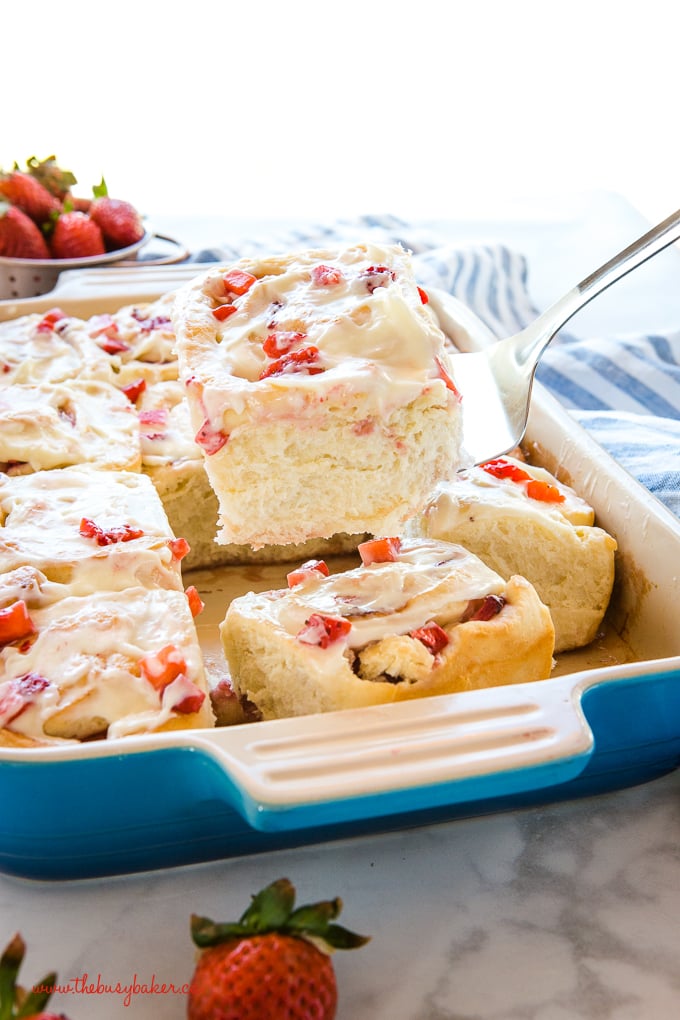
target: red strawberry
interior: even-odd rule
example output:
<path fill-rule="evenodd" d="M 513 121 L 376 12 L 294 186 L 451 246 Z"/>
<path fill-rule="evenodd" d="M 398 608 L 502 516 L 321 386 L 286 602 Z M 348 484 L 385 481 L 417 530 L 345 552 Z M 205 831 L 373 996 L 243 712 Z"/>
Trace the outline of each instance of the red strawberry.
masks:
<path fill-rule="evenodd" d="M 108 250 L 114 250 L 129 246 L 140 240 L 144 235 L 144 228 L 140 215 L 134 207 L 128 202 L 111 198 L 107 196 L 95 198 L 90 207 L 89 216 L 99 225 Z"/>
<path fill-rule="evenodd" d="M 40 230 L 29 216 L 16 207 L 0 201 L 0 256 L 15 258 L 38 259 L 50 259 L 50 254 L 46 242 Z"/>
<path fill-rule="evenodd" d="M 0 195 L 31 218 L 39 226 L 48 223 L 53 215 L 58 214 L 61 208 L 61 204 L 39 181 L 29 174 L 16 170 L 4 175 L 0 175 Z"/>
<path fill-rule="evenodd" d="M 20 1017 L 26 1020 L 67 1020 L 64 1014 L 57 1014 L 44 1009 L 57 982 L 57 975 L 53 972 L 47 975 L 28 992 L 16 984 L 19 971 L 25 955 L 25 943 L 20 934 L 16 934 L 5 949 L 0 958 L 0 1016 L 5 1020 L 13 1020 Z"/>
<path fill-rule="evenodd" d="M 334 1020 L 337 1006 L 337 984 L 329 953 L 318 947 L 325 944 L 329 950 L 357 948 L 369 940 L 333 923 L 342 908 L 341 900 L 326 901 L 294 909 L 295 889 L 287 879 L 279 879 L 252 898 L 252 903 L 237 923 L 221 924 L 193 915 L 191 921 L 192 938 L 201 951 L 189 990 L 188 1020 L 262 1020 L 266 1017 L 290 1020 Z"/>
<path fill-rule="evenodd" d="M 55 224 L 50 243 L 53 257 L 59 259 L 72 259 L 104 254 L 106 250 L 100 228 L 87 214 L 77 211 L 61 213 Z"/>

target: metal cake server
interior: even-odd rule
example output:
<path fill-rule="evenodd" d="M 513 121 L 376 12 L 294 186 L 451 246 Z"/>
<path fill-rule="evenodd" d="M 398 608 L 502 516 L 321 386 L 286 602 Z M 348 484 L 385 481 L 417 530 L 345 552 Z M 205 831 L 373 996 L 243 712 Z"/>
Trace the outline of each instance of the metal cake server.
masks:
<path fill-rule="evenodd" d="M 463 432 L 463 454 L 466 465 L 477 464 L 501 455 L 516 447 L 523 438 L 527 425 L 534 376 L 541 356 L 556 334 L 577 312 L 605 289 L 680 238 L 680 209 L 609 260 L 585 278 L 519 333 L 494 343 L 479 352 L 456 354 L 453 359 L 454 381 L 462 396 Z"/>

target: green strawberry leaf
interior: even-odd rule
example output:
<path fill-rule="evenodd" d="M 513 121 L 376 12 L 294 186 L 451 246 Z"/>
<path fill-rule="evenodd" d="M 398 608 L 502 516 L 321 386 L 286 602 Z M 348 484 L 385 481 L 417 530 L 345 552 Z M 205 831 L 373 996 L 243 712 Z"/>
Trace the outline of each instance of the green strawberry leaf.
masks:
<path fill-rule="evenodd" d="M 106 197 L 108 196 L 108 189 L 104 177 L 102 176 L 100 185 L 94 185 L 92 190 L 95 198 Z"/>
<path fill-rule="evenodd" d="M 22 1002 L 21 1008 L 15 1014 L 16 1020 L 32 1017 L 44 1010 L 52 994 L 52 990 L 56 984 L 57 980 L 57 976 L 56 972 L 51 972 L 44 977 L 34 987 L 39 990 L 29 992 Z"/>

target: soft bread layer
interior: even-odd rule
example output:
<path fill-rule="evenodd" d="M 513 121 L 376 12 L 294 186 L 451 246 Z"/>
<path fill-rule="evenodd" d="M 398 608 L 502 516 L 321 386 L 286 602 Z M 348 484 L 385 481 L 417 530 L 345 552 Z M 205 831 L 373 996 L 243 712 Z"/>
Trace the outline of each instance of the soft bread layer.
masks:
<path fill-rule="evenodd" d="M 447 372 L 450 368 L 445 339 L 415 282 L 410 261 L 402 248 L 358 245 L 343 249 L 309 252 L 261 261 L 249 260 L 211 270 L 177 293 L 174 314 L 180 375 L 185 384 L 193 428 L 205 457 L 208 477 L 220 503 L 218 543 L 285 545 L 347 532 L 375 534 L 393 530 L 425 504 L 436 481 L 452 471 L 460 451 L 458 399 Z M 245 289 L 231 295 L 224 281 L 236 273 L 251 280 Z M 273 341 L 287 345 L 282 361 L 269 352 Z M 312 351 L 310 364 L 285 360 Z M 225 319 L 213 315 L 226 307 L 230 314 Z"/>
<path fill-rule="evenodd" d="M 380 420 L 315 417 L 262 425 L 255 430 L 243 427 L 224 448 L 205 463 L 212 487 L 219 495 L 219 543 L 229 536 L 232 542 L 256 545 L 285 545 L 342 533 L 355 534 L 398 531 L 450 468 L 452 447 L 448 410 L 424 397 Z M 275 465 L 279 473 L 272 480 Z"/>
<path fill-rule="evenodd" d="M 502 458 L 519 466 L 534 478 L 555 487 L 563 497 L 563 502 L 545 502 L 527 496 L 526 487 L 507 479 L 495 479 L 482 468 L 473 468 L 461 473 L 445 485 L 422 516 L 411 524 L 412 532 L 464 545 L 503 577 L 520 574 L 533 584 L 543 602 L 549 607 L 555 627 L 555 651 L 560 652 L 584 646 L 596 637 L 610 600 L 614 580 L 616 541 L 602 529 L 593 525 L 594 515 L 591 507 L 570 489 L 545 470 L 507 458 Z"/>
<path fill-rule="evenodd" d="M 377 564 L 325 579 L 317 577 L 287 590 L 249 594 L 232 601 L 221 627 L 222 642 L 235 689 L 258 708 L 265 719 L 305 715 L 547 678 L 553 666 L 554 630 L 550 615 L 527 580 L 515 576 L 506 583 L 467 551 L 444 543 L 424 543 L 426 560 L 419 569 L 417 543 L 406 551 L 416 563 Z M 299 639 L 314 612 L 337 614 L 353 623 L 348 635 L 322 648 Z M 490 619 L 465 619 L 469 603 L 491 595 L 502 598 L 502 609 Z M 434 621 L 445 631 L 448 643 L 435 655 L 412 633 Z M 434 549 L 437 565 L 428 554 Z"/>

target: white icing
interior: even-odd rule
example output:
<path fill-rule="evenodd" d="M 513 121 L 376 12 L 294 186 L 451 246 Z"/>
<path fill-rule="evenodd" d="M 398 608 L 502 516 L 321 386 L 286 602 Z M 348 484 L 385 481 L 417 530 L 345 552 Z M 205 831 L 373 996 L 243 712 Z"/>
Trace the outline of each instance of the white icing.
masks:
<path fill-rule="evenodd" d="M 293 637 L 297 635 L 313 612 L 351 620 L 351 629 L 347 637 L 322 650 L 310 646 L 310 651 L 320 654 L 341 655 L 346 647 L 357 649 L 388 635 L 405 634 L 432 621 L 443 625 L 458 622 L 470 600 L 501 593 L 505 587 L 504 580 L 461 546 L 429 539 L 403 541 L 397 560 L 372 564 L 326 577 L 318 572 L 310 571 L 302 582 L 288 591 L 278 592 L 250 593 L 238 601 L 240 610 L 263 617 Z"/>
<path fill-rule="evenodd" d="M 545 482 L 557 488 L 563 497 L 562 502 L 549 502 L 536 499 L 528 495 L 525 483 L 506 478 L 498 478 L 481 467 L 470 468 L 460 472 L 441 486 L 436 496 L 425 511 L 428 532 L 434 535 L 451 533 L 462 523 L 469 520 L 496 519 L 500 516 L 513 516 L 543 520 L 547 517 L 576 524 L 592 525 L 594 517 L 592 507 L 568 486 L 560 482 L 547 470 L 507 457 L 502 458 L 526 471 L 532 478 Z"/>

